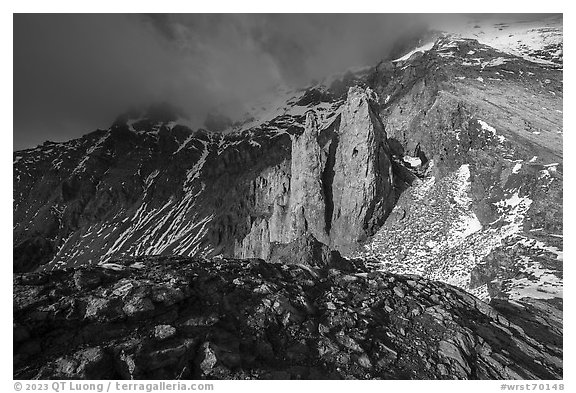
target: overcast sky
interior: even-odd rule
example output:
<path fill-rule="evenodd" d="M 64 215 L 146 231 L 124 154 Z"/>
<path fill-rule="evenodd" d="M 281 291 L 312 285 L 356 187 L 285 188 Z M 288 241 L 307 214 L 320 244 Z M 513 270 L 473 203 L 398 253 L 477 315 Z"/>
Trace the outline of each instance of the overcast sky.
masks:
<path fill-rule="evenodd" d="M 64 141 L 80 136 L 97 128 L 107 128 L 118 114 L 135 105 L 158 101 L 168 101 L 176 104 L 193 117 L 203 118 L 206 112 L 225 105 L 233 105 L 270 87 L 281 83 L 296 85 L 305 83 L 313 78 L 344 70 L 348 67 L 373 63 L 386 56 L 391 45 L 399 36 L 422 24 L 422 17 L 413 15 L 369 14 L 300 15 L 296 14 L 260 15 L 204 15 L 200 14 L 144 15 L 99 14 L 95 15 L 51 14 L 47 15 L 17 14 L 14 18 L 14 149 L 32 147 L 46 140 Z"/>

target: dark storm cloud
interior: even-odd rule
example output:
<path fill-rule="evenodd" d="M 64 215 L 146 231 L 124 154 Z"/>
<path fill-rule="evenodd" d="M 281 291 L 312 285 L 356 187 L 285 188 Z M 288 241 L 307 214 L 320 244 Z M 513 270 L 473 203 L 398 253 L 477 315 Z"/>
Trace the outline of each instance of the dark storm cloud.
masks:
<path fill-rule="evenodd" d="M 203 118 L 208 110 L 238 106 L 247 97 L 255 95 L 279 83 L 298 84 L 357 65 L 371 64 L 386 56 L 392 44 L 401 36 L 422 25 L 424 18 L 416 15 L 346 14 L 324 15 L 279 14 L 275 15 L 220 14 L 134 15 L 103 14 L 87 15 L 20 15 L 14 15 L 14 149 L 30 147 L 46 140 L 66 140 L 77 137 L 98 127 L 107 127 L 119 113 L 132 106 L 155 101 L 167 101 L 175 103 L 194 118 Z"/>
<path fill-rule="evenodd" d="M 363 65 L 368 61 L 376 61 L 385 57 L 391 44 L 406 33 L 422 26 L 428 18 L 422 15 L 392 14 L 320 14 L 196 15 L 153 15 L 142 16 L 170 41 L 177 42 L 193 50 L 198 48 L 195 44 L 203 45 L 209 42 L 216 50 L 229 44 L 254 50 L 254 54 L 272 61 L 284 80 L 293 81 L 315 77 L 331 72 L 342 71 L 342 67 L 348 67 L 352 65 Z"/>

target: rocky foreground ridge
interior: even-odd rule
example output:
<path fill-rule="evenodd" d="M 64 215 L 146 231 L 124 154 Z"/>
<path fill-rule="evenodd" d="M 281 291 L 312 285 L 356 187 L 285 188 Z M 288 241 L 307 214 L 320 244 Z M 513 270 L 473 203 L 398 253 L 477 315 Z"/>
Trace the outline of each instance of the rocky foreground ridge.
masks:
<path fill-rule="evenodd" d="M 417 277 L 370 271 L 360 262 L 335 258 L 331 265 L 320 267 L 268 263 L 262 260 L 196 259 L 177 257 L 144 257 L 117 261 L 104 265 L 16 275 L 14 279 L 14 378 L 109 378 L 304 379 L 359 379 L 374 378 L 397 379 L 501 379 L 562 378 L 561 321 L 548 320 L 545 331 L 534 332 L 533 323 L 543 315 L 535 308 L 531 308 L 531 320 L 507 318 L 495 309 L 458 288 Z"/>

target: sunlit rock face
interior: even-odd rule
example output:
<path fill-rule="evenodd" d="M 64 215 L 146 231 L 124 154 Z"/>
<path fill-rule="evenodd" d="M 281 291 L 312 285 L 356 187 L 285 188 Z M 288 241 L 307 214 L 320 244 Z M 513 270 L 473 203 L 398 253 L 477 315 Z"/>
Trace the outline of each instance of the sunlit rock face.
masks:
<path fill-rule="evenodd" d="M 373 103 L 369 96 L 370 90 L 366 91 L 358 88 L 351 88 L 348 93 L 348 98 L 342 110 L 340 128 L 338 134 L 338 146 L 334 166 L 334 177 L 332 187 L 333 209 L 330 235 L 335 248 L 344 249 L 365 240 L 383 222 L 393 203 L 393 172 L 385 133 L 381 122 L 371 107 Z"/>
<path fill-rule="evenodd" d="M 286 214 L 277 214 L 276 202 L 268 200 L 274 212 L 271 217 L 254 224 L 250 233 L 244 240 L 239 254 L 244 257 L 253 256 L 270 259 L 270 247 L 264 246 L 268 241 L 283 244 L 289 243 L 306 234 L 310 234 L 319 242 L 339 251 L 353 250 L 382 224 L 394 203 L 394 183 L 392 166 L 384 129 L 374 110 L 375 103 L 372 90 L 353 87 L 349 91 L 345 102 L 340 109 L 337 121 L 321 134 L 319 129 L 318 116 L 314 111 L 307 111 L 304 129 L 301 134 L 292 136 L 290 182 L 287 202 L 283 207 Z"/>
<path fill-rule="evenodd" d="M 307 112 L 304 132 L 299 136 L 295 136 L 292 144 L 291 167 L 291 178 L 290 197 L 292 218 L 291 222 L 295 237 L 301 236 L 308 232 L 321 242 L 329 244 L 327 229 L 330 222 L 326 223 L 326 202 L 324 192 L 323 175 L 327 159 L 318 142 L 319 134 L 317 118 L 315 112 Z"/>

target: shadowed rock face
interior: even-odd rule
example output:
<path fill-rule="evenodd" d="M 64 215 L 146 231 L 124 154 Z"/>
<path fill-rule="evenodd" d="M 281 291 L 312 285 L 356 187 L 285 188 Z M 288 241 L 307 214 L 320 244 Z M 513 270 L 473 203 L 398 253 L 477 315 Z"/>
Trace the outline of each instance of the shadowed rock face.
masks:
<path fill-rule="evenodd" d="M 552 334 L 538 335 L 533 321 L 540 317 L 527 313 L 509 320 L 488 305 L 457 288 L 416 277 L 369 271 L 360 261 L 348 261 L 346 265 L 329 264 L 322 268 L 311 268 L 301 265 L 270 264 L 262 260 L 194 259 L 175 257 L 150 257 L 118 261 L 103 266 L 16 275 L 14 279 L 14 378 L 90 378 L 143 378 L 290 379 L 313 378 L 461 379 L 466 378 L 492 379 L 537 378 L 561 378 L 561 345 Z"/>

